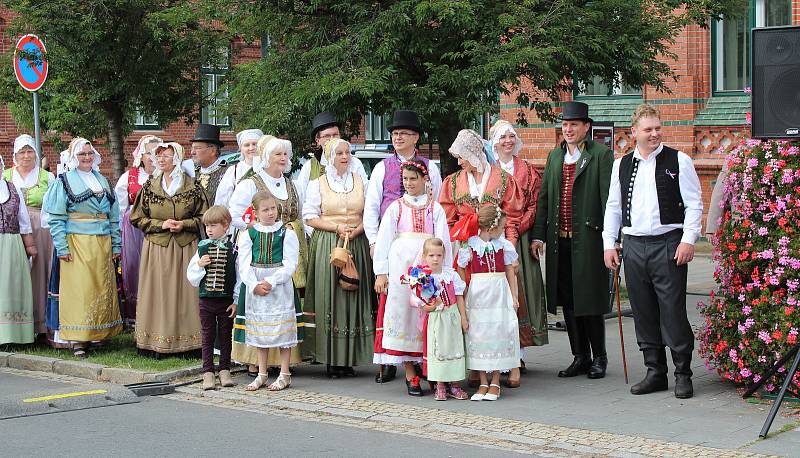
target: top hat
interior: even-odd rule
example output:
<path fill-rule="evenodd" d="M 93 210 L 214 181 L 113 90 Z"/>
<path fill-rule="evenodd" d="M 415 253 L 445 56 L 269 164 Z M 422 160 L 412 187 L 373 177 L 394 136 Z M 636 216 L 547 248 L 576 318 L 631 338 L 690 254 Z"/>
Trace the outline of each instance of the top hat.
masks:
<path fill-rule="evenodd" d="M 420 125 L 418 114 L 416 112 L 409 110 L 396 110 L 391 123 L 386 129 L 390 132 L 396 129 L 403 128 L 412 130 L 421 135 L 424 131 Z"/>
<path fill-rule="evenodd" d="M 199 142 L 210 143 L 218 145 L 220 148 L 224 146 L 224 142 L 220 141 L 220 130 L 219 126 L 208 124 L 199 124 L 194 137 L 190 142 Z"/>
<path fill-rule="evenodd" d="M 562 104 L 562 112 L 560 116 L 560 120 L 579 120 L 592 123 L 593 121 L 589 116 L 589 107 L 586 103 L 574 101 L 569 101 Z"/>
<path fill-rule="evenodd" d="M 328 111 L 324 111 L 319 113 L 313 118 L 312 122 L 312 126 L 309 132 L 311 137 L 313 141 L 317 133 L 322 130 L 332 126 L 336 126 L 341 128 L 341 124 L 336 118 L 333 113 Z"/>

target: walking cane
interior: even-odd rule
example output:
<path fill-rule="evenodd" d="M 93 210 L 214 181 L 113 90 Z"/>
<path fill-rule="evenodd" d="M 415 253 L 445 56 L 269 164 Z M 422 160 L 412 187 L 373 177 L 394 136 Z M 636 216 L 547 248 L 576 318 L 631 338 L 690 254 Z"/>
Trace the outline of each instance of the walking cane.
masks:
<path fill-rule="evenodd" d="M 621 350 L 625 381 L 626 385 L 629 383 L 625 347 L 622 323 L 621 304 L 620 291 L 619 276 L 622 260 L 622 254 L 620 249 L 620 265 L 612 271 L 613 281 L 613 292 L 616 297 L 616 301 L 618 316 L 618 325 L 620 338 Z M 613 295 L 611 299 L 613 300 Z"/>

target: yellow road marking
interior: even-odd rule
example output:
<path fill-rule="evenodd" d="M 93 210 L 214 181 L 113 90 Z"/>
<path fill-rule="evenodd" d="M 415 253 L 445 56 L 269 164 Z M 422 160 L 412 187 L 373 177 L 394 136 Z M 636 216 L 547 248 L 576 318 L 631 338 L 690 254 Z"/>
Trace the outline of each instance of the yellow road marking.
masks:
<path fill-rule="evenodd" d="M 46 401 L 81 396 L 89 395 L 104 394 L 108 391 L 99 389 L 88 391 L 76 392 L 54 395 L 33 398 L 23 399 L 22 402 L 24 403 L 28 403 Z"/>

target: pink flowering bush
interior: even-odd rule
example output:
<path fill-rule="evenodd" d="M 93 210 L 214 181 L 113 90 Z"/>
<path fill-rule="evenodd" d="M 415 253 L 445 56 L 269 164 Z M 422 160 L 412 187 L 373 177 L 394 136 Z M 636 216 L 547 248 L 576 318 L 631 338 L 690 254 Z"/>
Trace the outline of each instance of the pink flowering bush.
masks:
<path fill-rule="evenodd" d="M 768 369 L 797 342 L 800 325 L 800 205 L 800 144 L 782 141 L 762 141 L 750 139 L 739 145 L 728 155 L 729 175 L 725 183 L 723 204 L 727 210 L 723 214 L 718 231 L 713 238 L 715 259 L 717 266 L 714 276 L 720 287 L 711 293 L 710 303 L 699 306 L 706 323 L 698 332 L 701 353 L 708 367 L 714 367 L 722 377 L 738 384 L 751 385 L 759 381 Z M 778 375 L 767 381 L 764 386 L 768 392 L 775 392 L 785 378 L 785 368 Z M 800 375 L 794 374 L 793 389 L 800 387 Z"/>

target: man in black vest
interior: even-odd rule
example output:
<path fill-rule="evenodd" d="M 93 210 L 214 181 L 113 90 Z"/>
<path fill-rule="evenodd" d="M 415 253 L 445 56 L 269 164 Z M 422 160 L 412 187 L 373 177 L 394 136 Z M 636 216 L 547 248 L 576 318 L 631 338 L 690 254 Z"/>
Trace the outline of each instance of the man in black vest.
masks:
<path fill-rule="evenodd" d="M 632 308 L 638 344 L 643 353 L 647 374 L 643 380 L 630 388 L 633 395 L 668 390 L 666 346 L 670 348 L 675 369 L 675 397 L 683 399 L 693 396 L 691 361 L 694 348 L 694 337 L 686 312 L 686 291 L 688 264 L 694 257 L 694 244 L 700 235 L 703 208 L 700 183 L 690 156 L 662 144 L 661 122 L 658 111 L 650 105 L 644 104 L 637 108 L 632 117 L 631 132 L 636 141 L 635 150 L 614 162 L 603 227 L 604 261 L 609 270 L 618 268 L 620 261 L 615 245 L 621 228 L 624 237 L 625 277 Z"/>

